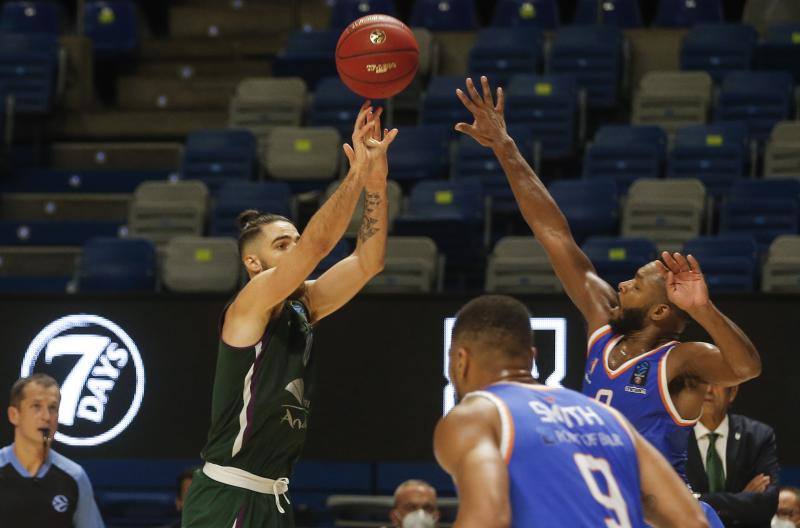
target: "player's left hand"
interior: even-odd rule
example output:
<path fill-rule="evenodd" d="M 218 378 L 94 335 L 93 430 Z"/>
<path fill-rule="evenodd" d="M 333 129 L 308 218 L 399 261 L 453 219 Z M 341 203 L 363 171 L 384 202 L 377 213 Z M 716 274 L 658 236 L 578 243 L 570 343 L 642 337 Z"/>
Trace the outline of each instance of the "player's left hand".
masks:
<path fill-rule="evenodd" d="M 381 117 L 384 109 L 380 106 L 373 115 L 371 121 L 373 126 L 370 133 L 365 136 L 363 141 L 366 150 L 369 167 L 367 178 L 375 181 L 380 180 L 385 183 L 386 178 L 388 174 L 388 166 L 387 151 L 389 146 L 394 140 L 398 134 L 397 128 L 390 130 L 381 127 Z M 350 153 L 345 151 L 349 159 Z"/>
<path fill-rule="evenodd" d="M 663 264 L 666 268 L 666 283 L 668 299 L 679 308 L 687 312 L 693 309 L 702 307 L 707 305 L 709 301 L 709 295 L 706 282 L 699 264 L 691 254 L 686 257 L 677 252 L 672 254 L 666 251 L 662 253 Z"/>

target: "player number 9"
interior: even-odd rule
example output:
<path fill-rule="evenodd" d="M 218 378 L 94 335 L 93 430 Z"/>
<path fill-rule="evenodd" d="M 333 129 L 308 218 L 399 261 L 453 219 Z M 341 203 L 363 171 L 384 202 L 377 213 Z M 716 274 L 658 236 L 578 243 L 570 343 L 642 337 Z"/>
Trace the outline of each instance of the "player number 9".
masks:
<path fill-rule="evenodd" d="M 615 514 L 616 519 L 609 517 L 604 519 L 606 528 L 631 528 L 631 525 L 626 504 L 609 464 L 604 458 L 596 458 L 586 454 L 576 453 L 573 458 L 593 498 L 600 504 Z M 603 493 L 594 475 L 599 472 L 607 483 L 608 493 Z"/>

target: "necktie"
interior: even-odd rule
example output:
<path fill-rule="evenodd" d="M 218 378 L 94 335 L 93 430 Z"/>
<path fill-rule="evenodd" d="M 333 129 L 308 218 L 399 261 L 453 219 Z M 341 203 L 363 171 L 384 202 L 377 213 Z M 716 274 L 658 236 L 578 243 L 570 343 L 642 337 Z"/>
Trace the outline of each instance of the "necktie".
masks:
<path fill-rule="evenodd" d="M 706 457 L 706 470 L 708 478 L 710 493 L 724 491 L 725 483 L 725 474 L 721 459 L 716 448 L 716 440 L 722 435 L 712 432 L 707 435 L 709 440 L 709 445 Z"/>

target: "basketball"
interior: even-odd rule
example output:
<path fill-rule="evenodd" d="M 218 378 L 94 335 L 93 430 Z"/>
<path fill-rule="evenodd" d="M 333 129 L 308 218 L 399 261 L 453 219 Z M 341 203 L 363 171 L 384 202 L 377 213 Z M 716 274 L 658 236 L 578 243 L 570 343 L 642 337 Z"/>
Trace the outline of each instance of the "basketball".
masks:
<path fill-rule="evenodd" d="M 337 43 L 335 57 L 338 74 L 346 86 L 361 96 L 373 99 L 382 99 L 394 96 L 410 84 L 418 68 L 419 46 L 411 30 L 400 21 L 390 16 L 378 14 L 365 16 L 356 20 L 344 30 Z"/>

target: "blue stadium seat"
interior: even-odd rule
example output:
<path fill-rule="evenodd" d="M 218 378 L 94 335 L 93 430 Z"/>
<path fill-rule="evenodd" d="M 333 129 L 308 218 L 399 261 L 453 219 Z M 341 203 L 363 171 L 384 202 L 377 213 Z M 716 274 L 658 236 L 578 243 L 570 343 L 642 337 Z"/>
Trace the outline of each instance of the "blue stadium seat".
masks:
<path fill-rule="evenodd" d="M 485 199 L 480 181 L 463 179 L 455 181 L 426 181 L 418 183 L 411 191 L 406 209 L 395 221 L 393 234 L 397 236 L 427 236 L 434 240 L 438 248 L 446 257 L 446 281 L 451 284 L 455 281 L 472 279 L 481 281 L 485 262 L 485 244 L 484 240 L 485 218 Z"/>
<path fill-rule="evenodd" d="M 85 243 L 78 273 L 79 290 L 83 292 L 106 292 L 151 291 L 155 290 L 157 271 L 157 256 L 156 249 L 152 242 L 142 239 L 94 238 Z"/>
<path fill-rule="evenodd" d="M 620 194 L 626 194 L 631 183 L 640 178 L 659 178 L 661 171 L 661 167 L 664 160 L 667 141 L 666 133 L 658 126 L 640 126 L 608 125 L 602 127 L 597 131 L 594 141 L 586 151 L 584 158 L 583 173 L 584 178 L 612 178 L 618 183 Z"/>
<path fill-rule="evenodd" d="M 478 25 L 476 11 L 472 0 L 415 0 L 409 22 L 412 27 L 423 27 L 433 31 L 462 31 L 475 29 Z"/>
<path fill-rule="evenodd" d="M 0 276 L 0 293 L 65 293 L 73 277 L 54 277 L 48 276 L 42 277 Z"/>
<path fill-rule="evenodd" d="M 342 30 L 352 22 L 364 16 L 375 14 L 383 14 L 394 16 L 396 12 L 393 0 L 333 0 L 331 7 L 331 12 L 330 27 L 333 29 Z"/>
<path fill-rule="evenodd" d="M 9 1 L 4 4 L 0 18 L 0 31 L 7 33 L 43 33 L 56 35 L 60 34 L 61 20 L 61 5 L 51 1 Z"/>
<path fill-rule="evenodd" d="M 590 236 L 612 236 L 617 233 L 619 218 L 619 209 L 617 185 L 613 179 L 596 178 L 589 180 L 558 180 L 549 185 L 549 191 L 568 221 L 574 237 L 579 243 Z"/>
<path fill-rule="evenodd" d="M 733 182 L 747 175 L 749 159 L 749 139 L 747 127 L 742 123 L 720 123 L 708 125 L 695 125 L 678 129 L 673 147 L 668 157 L 667 170 L 668 177 L 681 178 L 696 178 L 701 180 L 711 196 L 718 198 L 727 193 Z"/>
<path fill-rule="evenodd" d="M 106 58 L 124 57 L 132 54 L 138 49 L 139 41 L 138 18 L 134 2 L 126 0 L 112 0 L 108 1 L 90 1 L 85 3 L 84 24 L 85 35 L 92 40 L 95 57 Z"/>
<path fill-rule="evenodd" d="M 582 248 L 594 265 L 600 277 L 609 283 L 615 289 L 619 283 L 632 279 L 639 268 L 654 260 L 656 256 L 656 247 L 650 240 L 638 238 L 591 237 L 584 242 Z"/>
<path fill-rule="evenodd" d="M 389 158 L 389 171 L 392 180 L 397 181 L 403 188 L 405 192 L 410 191 L 411 186 L 421 180 L 443 179 L 448 175 L 450 127 L 440 125 L 420 125 L 415 127 L 404 127 L 391 146 L 392 154 Z"/>
<path fill-rule="evenodd" d="M 560 14 L 557 0 L 498 0 L 495 5 L 492 20 L 492 25 L 498 27 L 513 27 L 517 26 L 534 27 L 551 30 L 557 28 L 560 24 Z"/>
<path fill-rule="evenodd" d="M 314 90 L 317 84 L 322 78 L 337 75 L 334 58 L 336 44 L 341 32 L 337 30 L 326 30 L 324 31 L 296 31 L 290 34 L 287 44 L 276 56 L 273 63 L 273 75 L 278 76 L 299 77 L 303 79 L 310 90 Z"/>
<path fill-rule="evenodd" d="M 734 72 L 725 77 L 717 101 L 715 120 L 724 122 L 741 121 L 747 124 L 751 138 L 761 143 L 767 140 L 774 126 L 777 122 L 791 118 L 793 109 L 793 77 L 787 72 L 774 72 L 761 71 L 757 72 Z"/>
<path fill-rule="evenodd" d="M 515 75 L 511 79 L 506 96 L 506 119 L 511 124 L 526 125 L 531 131 L 533 140 L 541 145 L 542 159 L 556 159 L 568 157 L 574 153 L 578 139 L 578 129 L 580 115 L 579 88 L 575 77 L 570 75 Z"/>
<path fill-rule="evenodd" d="M 716 82 L 721 82 L 724 77 L 732 71 L 749 69 L 752 65 L 758 35 L 752 26 L 735 24 L 698 25 L 688 32 L 683 42 L 680 60 L 682 70 L 703 70 L 708 72 Z"/>
<path fill-rule="evenodd" d="M 693 255 L 698 261 L 701 267 L 710 291 L 714 293 L 731 292 L 751 292 L 756 290 L 756 279 L 758 271 L 758 250 L 756 242 L 751 235 L 725 235 L 697 237 L 687 242 L 684 247 L 684 253 Z"/>
<path fill-rule="evenodd" d="M 620 96 L 620 83 L 624 68 L 622 51 L 624 39 L 622 32 L 618 28 L 602 26 L 571 26 L 560 29 L 554 38 L 550 59 L 550 71 L 554 73 L 571 74 L 575 76 L 579 85 L 586 90 L 589 107 L 596 108 L 611 108 L 617 104 Z"/>
<path fill-rule="evenodd" d="M 492 198 L 492 212 L 504 214 L 518 211 L 518 207 L 504 172 L 500 164 L 492 150 L 481 145 L 470 137 L 462 135 L 458 142 L 453 171 L 453 179 L 476 178 L 481 181 L 484 193 Z M 532 163 L 533 138 L 529 128 L 523 125 L 508 125 L 508 132 L 527 161 Z"/>
<path fill-rule="evenodd" d="M 0 245 L 55 246 L 81 246 L 89 239 L 97 237 L 114 237 L 119 234 L 121 226 L 119 222 L 93 221 L 60 221 L 56 222 L 48 221 L 31 221 L 27 222 L 0 220 Z"/>
<path fill-rule="evenodd" d="M 154 526 L 165 526 L 176 521 L 177 517 L 175 510 L 175 496 L 173 492 L 159 491 L 108 491 L 104 490 L 98 492 L 96 498 L 98 506 L 104 519 L 109 526 L 131 526 L 135 527 Z"/>
<path fill-rule="evenodd" d="M 133 193 L 136 187 L 145 181 L 154 180 L 167 180 L 170 176 L 170 171 L 122 171 L 62 170 L 38 168 L 22 168 L 14 171 L 8 179 L 0 180 L 0 192 L 32 192 L 89 193 L 97 192 L 112 193 Z"/>
<path fill-rule="evenodd" d="M 351 138 L 354 123 L 364 99 L 352 91 L 337 76 L 321 78 L 314 93 L 310 110 L 310 126 L 328 126 L 336 128 L 344 138 Z M 385 102 L 381 100 L 372 100 L 372 105 L 376 108 L 383 105 L 386 112 Z M 385 126 L 387 115 L 383 115 L 382 120 Z"/>
<path fill-rule="evenodd" d="M 321 260 L 316 268 L 309 277 L 310 280 L 314 280 L 319 278 L 324 273 L 340 261 L 350 255 L 352 251 L 351 243 L 345 239 L 341 239 L 336 245 L 330 253 Z"/>
<path fill-rule="evenodd" d="M 587 25 L 598 24 L 613 26 L 625 29 L 642 27 L 643 23 L 638 0 L 579 0 L 578 3 L 574 23 Z"/>
<path fill-rule="evenodd" d="M 210 129 L 192 132 L 188 135 L 184 151 L 181 171 L 183 179 L 194 179 L 203 181 L 213 193 L 220 185 L 231 180 L 248 180 L 254 176 L 257 163 L 257 148 L 255 136 L 249 130 L 239 129 Z"/>
<path fill-rule="evenodd" d="M 58 62 L 59 44 L 57 35 L 39 34 L 0 34 L 0 82 L 5 88 L 6 92 L 14 97 L 14 114 L 48 114 L 54 105 L 56 79 L 58 71 Z"/>
<path fill-rule="evenodd" d="M 720 213 L 720 232 L 746 234 L 754 236 L 761 252 L 765 252 L 774 238 L 782 234 L 798 234 L 800 218 L 800 181 L 792 179 L 769 179 L 767 180 L 742 180 L 734 183 L 727 199 L 722 205 Z"/>
<path fill-rule="evenodd" d="M 476 41 L 469 55 L 469 70 L 474 79 L 484 75 L 504 86 L 513 74 L 530 74 L 535 73 L 541 68 L 543 35 L 537 28 L 525 27 L 514 28 L 487 28 L 480 31 Z"/>
<path fill-rule="evenodd" d="M 765 39 L 759 44 L 756 53 L 756 65 L 757 69 L 778 70 L 784 70 L 792 73 L 795 83 L 800 82 L 800 22 L 791 24 L 784 24 L 768 27 Z"/>
<path fill-rule="evenodd" d="M 239 181 L 225 183 L 214 194 L 214 204 L 211 215 L 210 224 L 210 236 L 238 237 L 239 227 L 235 220 L 241 212 L 248 209 L 254 209 L 267 213 L 273 213 L 292 219 L 293 215 L 292 206 L 292 195 L 290 186 L 283 182 L 259 182 Z"/>
<path fill-rule="evenodd" d="M 654 25 L 660 27 L 691 27 L 700 24 L 711 24 L 723 22 L 721 0 L 658 0 L 658 10 Z"/>
<path fill-rule="evenodd" d="M 458 87 L 466 91 L 465 78 L 461 76 L 436 76 L 431 79 L 426 92 L 423 98 L 421 112 L 421 124 L 445 125 L 454 137 L 456 133 L 452 127 L 459 122 L 472 122 L 472 116 L 457 97 L 455 92 Z M 479 86 L 478 79 L 472 79 L 476 81 Z"/>

